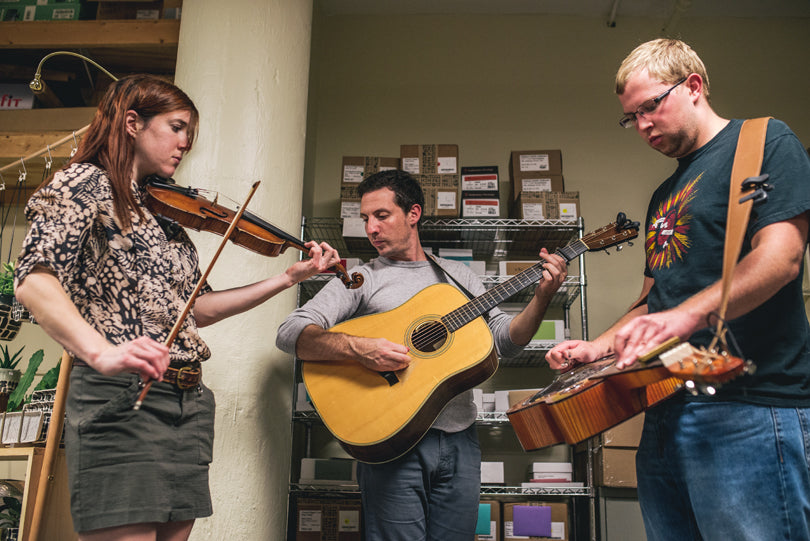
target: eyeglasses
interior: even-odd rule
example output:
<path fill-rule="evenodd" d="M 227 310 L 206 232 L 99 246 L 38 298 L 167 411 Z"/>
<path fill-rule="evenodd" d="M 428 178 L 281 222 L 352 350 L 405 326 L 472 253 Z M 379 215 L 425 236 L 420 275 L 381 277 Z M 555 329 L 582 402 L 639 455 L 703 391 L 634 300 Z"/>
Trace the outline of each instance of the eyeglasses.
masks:
<path fill-rule="evenodd" d="M 674 89 L 685 81 L 688 77 L 684 77 L 670 88 L 658 96 L 642 103 L 634 113 L 626 113 L 619 121 L 620 126 L 624 128 L 630 128 L 637 123 L 637 117 L 653 113 L 658 107 L 661 101 L 669 95 Z"/>

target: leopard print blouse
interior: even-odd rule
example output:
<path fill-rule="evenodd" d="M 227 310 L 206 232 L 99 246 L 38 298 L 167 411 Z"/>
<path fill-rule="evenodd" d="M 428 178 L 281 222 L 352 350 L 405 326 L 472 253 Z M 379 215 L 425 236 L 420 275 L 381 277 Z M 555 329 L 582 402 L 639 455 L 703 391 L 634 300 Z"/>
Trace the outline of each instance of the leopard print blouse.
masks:
<path fill-rule="evenodd" d="M 120 344 L 144 335 L 164 343 L 201 276 L 196 249 L 182 228 L 174 239 L 168 239 L 155 217 L 144 208 L 145 219 L 141 219 L 131 210 L 132 227 L 126 231 L 122 230 L 115 215 L 110 182 L 104 171 L 93 164 L 72 164 L 56 174 L 52 181 L 32 196 L 24 210 L 30 226 L 15 268 L 17 280 L 21 281 L 38 265 L 54 272 L 81 315 L 113 344 Z M 194 318 L 190 313 L 172 345 L 170 355 L 172 362 L 202 361 L 210 358 L 210 350 L 200 337 Z M 141 202 L 143 193 L 137 188 L 136 199 Z M 200 294 L 212 291 L 206 283 Z"/>

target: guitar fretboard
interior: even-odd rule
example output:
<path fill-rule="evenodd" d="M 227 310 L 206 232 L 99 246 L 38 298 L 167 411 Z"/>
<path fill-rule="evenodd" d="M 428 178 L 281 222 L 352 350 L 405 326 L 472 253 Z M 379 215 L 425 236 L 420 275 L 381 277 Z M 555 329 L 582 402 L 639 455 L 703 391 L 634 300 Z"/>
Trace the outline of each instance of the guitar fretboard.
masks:
<path fill-rule="evenodd" d="M 453 332 L 467 324 L 525 288 L 543 279 L 542 274 L 544 269 L 543 262 L 539 262 L 479 296 L 455 310 L 442 317 L 441 321 L 449 331 Z M 579 239 L 557 250 L 557 254 L 570 261 L 588 250 L 588 246 Z"/>

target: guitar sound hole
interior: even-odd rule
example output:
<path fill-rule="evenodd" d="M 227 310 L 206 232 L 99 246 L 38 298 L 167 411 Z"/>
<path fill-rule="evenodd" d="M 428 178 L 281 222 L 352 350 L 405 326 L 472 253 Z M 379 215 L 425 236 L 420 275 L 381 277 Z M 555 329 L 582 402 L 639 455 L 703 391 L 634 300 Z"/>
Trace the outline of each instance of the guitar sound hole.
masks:
<path fill-rule="evenodd" d="M 415 349 L 421 352 L 433 352 L 438 350 L 446 343 L 448 335 L 447 331 L 443 324 L 437 321 L 433 321 L 419 325 L 412 334 L 412 343 Z"/>

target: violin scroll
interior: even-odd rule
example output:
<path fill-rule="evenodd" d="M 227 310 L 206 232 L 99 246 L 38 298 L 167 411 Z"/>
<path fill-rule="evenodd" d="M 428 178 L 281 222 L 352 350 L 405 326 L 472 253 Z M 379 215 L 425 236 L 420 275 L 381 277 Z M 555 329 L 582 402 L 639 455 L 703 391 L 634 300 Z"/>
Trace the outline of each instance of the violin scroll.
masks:
<path fill-rule="evenodd" d="M 362 274 L 356 272 L 351 274 L 351 277 L 349 277 L 347 270 L 339 263 L 334 266 L 336 276 L 342 281 L 347 289 L 356 289 L 362 286 L 364 282 L 364 278 Z"/>

